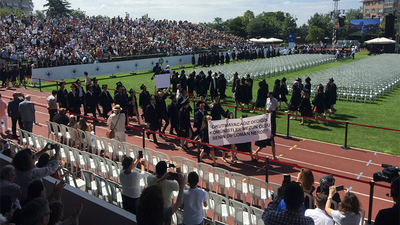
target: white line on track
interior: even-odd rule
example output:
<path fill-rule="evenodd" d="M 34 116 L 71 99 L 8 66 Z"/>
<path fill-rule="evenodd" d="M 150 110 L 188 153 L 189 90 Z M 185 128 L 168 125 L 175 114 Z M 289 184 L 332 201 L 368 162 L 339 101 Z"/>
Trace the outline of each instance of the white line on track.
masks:
<path fill-rule="evenodd" d="M 368 161 L 365 161 L 351 158 L 335 155 L 330 154 L 328 153 L 320 152 L 312 150 L 306 149 L 300 147 L 296 147 L 295 149 L 300 150 L 317 154 L 325 155 L 327 156 L 334 157 L 346 160 L 349 160 L 357 162 L 364 164 L 368 163 Z M 276 145 L 290 148 L 294 146 L 292 146 L 283 144 L 276 143 Z M 374 165 L 380 167 L 381 167 L 381 164 L 371 162 L 370 165 Z"/>

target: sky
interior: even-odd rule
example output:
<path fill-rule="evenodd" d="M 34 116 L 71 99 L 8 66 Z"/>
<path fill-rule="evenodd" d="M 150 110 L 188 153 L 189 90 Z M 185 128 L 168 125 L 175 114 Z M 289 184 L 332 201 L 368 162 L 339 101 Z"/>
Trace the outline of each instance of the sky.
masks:
<path fill-rule="evenodd" d="M 246 10 L 252 10 L 256 16 L 262 12 L 279 11 L 287 12 L 297 18 L 297 25 L 300 26 L 305 23 L 310 17 L 316 13 L 327 13 L 333 10 L 333 1 L 323 0 L 200 0 L 112 0 L 67 0 L 71 4 L 71 8 L 85 11 L 87 16 L 100 15 L 105 15 L 111 17 L 118 16 L 125 16 L 127 12 L 133 19 L 148 14 L 150 18 L 188 21 L 193 23 L 206 22 L 212 22 L 215 17 L 221 17 L 224 21 L 228 19 L 243 15 Z M 341 0 L 339 3 L 339 9 L 359 9 L 362 5 L 359 0 Z M 34 10 L 44 10 L 43 5 L 48 2 L 45 0 L 33 0 L 34 6 Z"/>

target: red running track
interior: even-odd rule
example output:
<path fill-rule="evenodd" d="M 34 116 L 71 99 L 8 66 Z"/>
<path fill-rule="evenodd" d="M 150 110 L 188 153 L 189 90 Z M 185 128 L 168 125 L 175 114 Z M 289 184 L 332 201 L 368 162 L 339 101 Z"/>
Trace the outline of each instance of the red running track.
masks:
<path fill-rule="evenodd" d="M 295 167 L 281 164 L 277 162 L 270 162 L 269 167 L 269 182 L 281 184 L 283 178 L 283 174 L 290 174 L 295 181 L 300 167 L 306 167 L 313 170 L 316 188 L 319 180 L 325 174 L 341 175 L 335 177 L 336 181 L 336 185 L 345 185 L 345 187 L 352 187 L 351 191 L 355 193 L 361 202 L 362 207 L 366 212 L 366 218 L 368 214 L 369 194 L 369 182 L 372 178 L 372 173 L 383 170 L 380 165 L 384 163 L 398 166 L 400 161 L 400 157 L 367 150 L 354 148 L 346 150 L 337 145 L 306 139 L 294 137 L 291 139 L 284 139 L 282 135 L 278 135 L 276 139 L 276 150 L 279 161 L 299 165 Z M 0 89 L 3 98 L 7 103 L 15 91 L 31 95 L 31 100 L 36 103 L 36 119 L 39 125 L 34 125 L 33 132 L 43 136 L 47 136 L 46 121 L 49 117 L 46 107 L 46 99 L 49 95 L 49 93 L 20 88 L 15 88 L 8 90 Z M 252 162 L 250 156 L 238 154 L 239 161 L 235 164 L 225 163 L 221 160 L 221 152 L 216 152 L 218 167 L 224 168 L 234 172 L 239 172 L 248 176 L 253 176 L 265 180 L 265 161 Z M 170 156 L 184 156 L 197 162 L 197 149 L 187 152 L 182 151 L 179 147 L 179 140 L 170 138 L 163 139 L 158 138 L 160 144 L 156 145 L 146 138 L 145 146 L 149 148 L 166 153 Z M 372 215 L 372 219 L 374 219 L 378 211 L 383 208 L 393 207 L 393 200 L 385 195 L 390 192 L 390 184 L 380 182 L 375 188 Z M 141 132 L 135 130 L 128 132 L 126 138 L 127 142 L 142 146 L 142 137 Z M 104 123 L 100 123 L 96 128 L 96 135 L 105 136 L 107 127 Z M 272 158 L 272 155 L 269 148 L 261 151 L 258 155 Z M 130 124 L 138 127 L 136 120 L 132 119 Z M 11 132 L 6 135 L 2 134 L 3 137 L 12 138 Z M 204 161 L 211 164 L 211 158 L 205 158 Z M 8 124 L 10 130 L 11 128 L 11 119 L 9 117 Z M 256 150 L 255 145 L 251 149 Z M 340 193 L 342 197 L 344 193 Z"/>

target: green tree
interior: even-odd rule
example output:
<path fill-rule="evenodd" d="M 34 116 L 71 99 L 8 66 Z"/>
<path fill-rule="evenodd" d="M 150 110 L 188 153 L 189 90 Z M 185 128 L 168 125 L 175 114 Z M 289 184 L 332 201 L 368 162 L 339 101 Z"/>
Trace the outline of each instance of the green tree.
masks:
<path fill-rule="evenodd" d="M 316 26 L 311 26 L 308 30 L 308 35 L 306 37 L 306 41 L 310 43 L 317 43 L 322 40 L 324 39 L 324 31 L 323 29 Z"/>
<path fill-rule="evenodd" d="M 318 27 L 324 30 L 324 37 L 328 37 L 330 40 L 332 36 L 333 27 L 334 29 L 334 24 L 332 23 L 330 14 L 325 14 L 315 13 L 313 16 L 312 15 L 308 21 L 308 24 L 310 28 L 313 26 L 314 26 Z"/>
<path fill-rule="evenodd" d="M 67 0 L 47 0 L 48 2 L 43 6 L 48 8 L 45 11 L 47 16 L 54 17 L 65 17 L 69 15 L 71 13 L 70 4 Z"/>
<path fill-rule="evenodd" d="M 12 14 L 16 15 L 17 18 L 21 18 L 21 16 L 24 12 L 22 10 L 12 9 L 12 10 L 4 8 L 1 8 L 0 11 L 0 16 L 3 17 L 3 16 Z"/>
<path fill-rule="evenodd" d="M 244 12 L 243 19 L 243 23 L 246 27 L 247 26 L 249 22 L 255 18 L 254 12 L 250 11 L 252 10 L 248 10 Z"/>
<path fill-rule="evenodd" d="M 237 16 L 239 17 L 233 18 L 235 19 L 230 19 L 226 21 L 226 31 L 232 34 L 243 37 L 247 37 L 247 34 L 245 25 L 243 23 L 243 17 Z"/>
<path fill-rule="evenodd" d="M 81 10 L 80 9 L 80 8 L 76 9 L 72 9 L 70 13 L 71 16 L 73 16 L 73 18 L 77 18 L 82 19 L 86 18 L 86 12 Z"/>
<path fill-rule="evenodd" d="M 45 16 L 44 12 L 40 10 L 36 10 L 35 13 L 37 18 L 38 17 L 40 19 L 45 19 L 46 16 Z"/>

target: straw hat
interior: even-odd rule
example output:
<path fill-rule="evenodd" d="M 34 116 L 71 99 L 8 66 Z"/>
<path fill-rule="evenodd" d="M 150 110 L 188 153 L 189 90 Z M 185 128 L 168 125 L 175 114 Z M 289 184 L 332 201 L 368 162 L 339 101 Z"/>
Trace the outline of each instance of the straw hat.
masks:
<path fill-rule="evenodd" d="M 121 111 L 122 109 L 120 105 L 118 104 L 114 106 L 113 109 L 114 110 L 116 110 Z"/>

